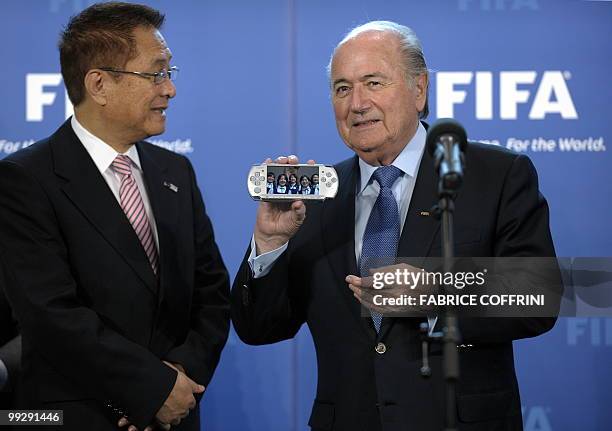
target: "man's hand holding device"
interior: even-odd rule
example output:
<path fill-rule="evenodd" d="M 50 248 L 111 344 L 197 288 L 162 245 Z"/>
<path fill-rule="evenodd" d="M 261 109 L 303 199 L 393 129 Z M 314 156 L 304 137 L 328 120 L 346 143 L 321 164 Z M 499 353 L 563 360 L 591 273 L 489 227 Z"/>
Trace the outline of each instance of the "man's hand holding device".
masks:
<path fill-rule="evenodd" d="M 277 157 L 277 160 L 268 159 L 261 165 L 252 166 L 247 179 L 247 185 L 249 193 L 253 199 L 262 201 L 258 209 L 254 234 L 258 255 L 277 249 L 289 241 L 298 230 L 306 216 L 306 207 L 303 200 L 322 201 L 335 196 L 338 189 L 338 179 L 335 170 L 331 167 L 315 164 L 314 160 L 309 160 L 307 164 L 301 164 L 295 155 Z"/>

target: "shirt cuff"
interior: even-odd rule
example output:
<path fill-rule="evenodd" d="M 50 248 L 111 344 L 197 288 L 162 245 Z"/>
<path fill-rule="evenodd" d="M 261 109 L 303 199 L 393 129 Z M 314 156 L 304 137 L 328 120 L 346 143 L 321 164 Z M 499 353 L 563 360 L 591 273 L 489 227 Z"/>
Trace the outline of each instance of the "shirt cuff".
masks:
<path fill-rule="evenodd" d="M 2 390 L 6 384 L 8 380 L 8 371 L 3 361 L 0 358 L 0 390 Z"/>
<path fill-rule="evenodd" d="M 278 248 L 269 252 L 256 256 L 256 246 L 253 234 L 251 242 L 251 251 L 248 259 L 248 263 L 255 279 L 266 276 L 270 271 L 276 261 L 280 256 L 288 247 L 288 242 Z"/>

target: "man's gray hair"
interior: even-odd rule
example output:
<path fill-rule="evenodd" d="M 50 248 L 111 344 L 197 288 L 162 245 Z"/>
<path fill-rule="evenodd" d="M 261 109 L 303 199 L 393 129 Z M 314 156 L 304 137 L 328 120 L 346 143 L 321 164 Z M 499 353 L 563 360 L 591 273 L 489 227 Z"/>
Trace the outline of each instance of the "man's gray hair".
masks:
<path fill-rule="evenodd" d="M 334 49 L 327 66 L 327 75 L 331 84 L 331 68 L 333 59 L 339 47 L 349 40 L 354 38 L 363 33 L 375 31 L 380 32 L 391 32 L 397 35 L 400 43 L 400 48 L 404 61 L 403 67 L 405 71 L 407 81 L 409 86 L 414 87 L 415 78 L 423 74 L 428 75 L 428 71 L 421 44 L 414 31 L 410 28 L 391 21 L 371 21 L 354 28 L 347 33 Z M 429 112 L 428 103 L 428 97 L 426 97 L 426 102 L 423 109 L 419 114 L 419 118 L 426 118 Z M 428 96 L 429 81 L 427 81 L 426 95 Z"/>

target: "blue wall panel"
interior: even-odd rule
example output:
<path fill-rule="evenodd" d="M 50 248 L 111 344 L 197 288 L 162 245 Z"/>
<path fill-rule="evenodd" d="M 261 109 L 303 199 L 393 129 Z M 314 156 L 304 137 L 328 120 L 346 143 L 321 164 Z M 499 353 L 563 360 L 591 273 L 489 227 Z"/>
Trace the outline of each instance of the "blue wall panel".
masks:
<path fill-rule="evenodd" d="M 178 94 L 168 111 L 168 131 L 157 140 L 192 159 L 221 250 L 232 275 L 236 272 L 252 231 L 256 206 L 248 197 L 244 185 L 248 166 L 267 157 L 290 153 L 330 164 L 351 155 L 336 133 L 325 70 L 332 48 L 349 28 L 372 19 L 390 19 L 413 27 L 422 41 L 431 71 L 430 121 L 436 119 L 438 87 L 446 72 L 471 72 L 470 84 L 455 84 L 453 92 L 465 91 L 465 101 L 455 104 L 453 113 L 473 138 L 496 141 L 503 146 L 514 140 L 554 140 L 555 151 L 538 151 L 530 145 L 525 150 L 538 168 L 541 188 L 550 203 L 553 236 L 559 256 L 612 256 L 612 235 L 609 224 L 612 209 L 611 150 L 605 147 L 612 137 L 609 73 L 612 68 L 612 2 L 569 0 L 434 0 L 427 2 L 399 0 L 365 1 L 284 0 L 146 1 L 168 14 L 164 33 L 181 71 L 177 86 Z M 517 373 L 521 384 L 526 430 L 605 430 L 612 424 L 612 411 L 604 406 L 612 395 L 612 319 L 596 318 L 560 319 L 556 327 L 544 336 L 515 343 Z M 203 429 L 214 431 L 305 431 L 316 384 L 316 358 L 308 329 L 303 327 L 295 340 L 264 347 L 244 346 L 232 330 L 219 367 L 203 403 Z M 50 135 L 66 116 L 63 84 L 46 86 L 43 91 L 56 95 L 54 102 L 42 108 L 43 121 L 27 121 L 26 74 L 59 74 L 57 36 L 67 18 L 93 2 L 81 0 L 31 0 L 2 2 L 0 34 L 4 63 L 0 123 L 0 158 L 26 143 Z M 552 112 L 541 119 L 528 118 L 544 76 L 560 75 L 578 115 L 573 120 Z M 501 108 L 512 102 L 502 99 L 500 87 L 505 72 L 535 72 L 534 83 L 520 84 L 517 90 L 528 91 L 527 103 L 517 103 L 516 119 L 502 119 Z M 487 92 L 476 88 L 477 71 L 492 74 L 492 119 L 478 119 L 475 104 L 488 104 Z M 561 151 L 558 140 L 591 138 L 603 140 L 597 151 Z M 42 101 L 32 97 L 30 111 Z M 559 99 L 559 93 L 550 94 L 551 103 Z"/>

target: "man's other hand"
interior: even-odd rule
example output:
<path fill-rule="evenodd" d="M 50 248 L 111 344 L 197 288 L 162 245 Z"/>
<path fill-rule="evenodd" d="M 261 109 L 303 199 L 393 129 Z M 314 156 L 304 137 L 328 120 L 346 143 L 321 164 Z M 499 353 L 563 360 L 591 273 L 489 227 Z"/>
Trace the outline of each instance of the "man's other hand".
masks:
<path fill-rule="evenodd" d="M 156 419 L 162 424 L 178 425 L 189 413 L 189 411 L 196 407 L 196 402 L 194 394 L 200 394 L 204 392 L 205 388 L 192 380 L 179 370 L 176 365 L 164 361 L 165 364 L 177 371 L 177 377 L 173 388 L 170 394 L 156 415 Z"/>

